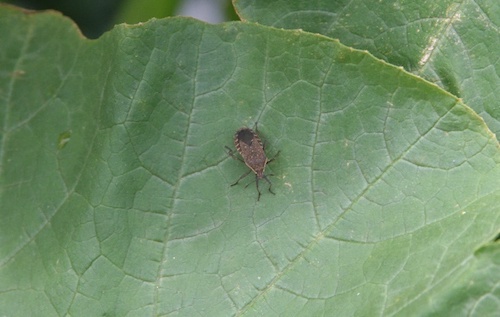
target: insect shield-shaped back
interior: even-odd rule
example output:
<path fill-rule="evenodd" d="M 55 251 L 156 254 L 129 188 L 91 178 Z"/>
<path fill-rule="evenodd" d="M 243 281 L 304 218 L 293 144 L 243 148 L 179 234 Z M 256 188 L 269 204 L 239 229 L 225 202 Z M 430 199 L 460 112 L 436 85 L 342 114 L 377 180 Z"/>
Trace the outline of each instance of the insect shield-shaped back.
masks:
<path fill-rule="evenodd" d="M 250 169 L 247 173 L 243 174 L 232 186 L 236 185 L 242 179 L 252 172 L 256 175 L 256 186 L 258 194 L 258 200 L 260 200 L 261 193 L 259 189 L 259 180 L 264 179 L 269 185 L 269 190 L 273 195 L 274 193 L 271 188 L 272 184 L 264 173 L 265 168 L 267 163 L 271 162 L 274 158 L 270 160 L 266 157 L 263 144 L 256 132 L 249 128 L 241 128 L 235 133 L 234 140 L 235 146 L 243 161 Z M 235 156 L 230 148 L 226 147 L 228 150 L 228 154 L 234 158 L 242 160 Z"/>
<path fill-rule="evenodd" d="M 248 128 L 241 128 L 235 133 L 234 140 L 235 147 L 242 157 L 244 162 L 256 175 L 260 179 L 262 179 L 264 175 L 264 171 L 268 160 L 265 154 L 264 149 L 262 142 L 256 133 L 252 129 Z"/>

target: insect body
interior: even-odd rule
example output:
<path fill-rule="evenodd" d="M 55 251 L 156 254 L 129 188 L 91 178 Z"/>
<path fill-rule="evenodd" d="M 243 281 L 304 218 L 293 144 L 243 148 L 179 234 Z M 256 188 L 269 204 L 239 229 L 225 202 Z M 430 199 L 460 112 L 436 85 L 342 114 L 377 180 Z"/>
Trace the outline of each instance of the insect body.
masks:
<path fill-rule="evenodd" d="M 234 138 L 234 142 L 236 149 L 243 159 L 242 161 L 251 169 L 248 172 L 242 175 L 232 186 L 236 185 L 242 179 L 252 172 L 256 175 L 256 185 L 258 193 L 258 200 L 260 199 L 261 193 L 259 189 L 259 180 L 263 179 L 269 183 L 269 190 L 272 194 L 276 194 L 271 189 L 272 184 L 264 173 L 266 165 L 275 159 L 267 159 L 264 149 L 263 143 L 255 131 L 249 128 L 244 127 L 236 131 Z M 226 147 L 228 150 L 228 154 L 237 159 L 240 159 L 235 156 L 230 148 Z"/>

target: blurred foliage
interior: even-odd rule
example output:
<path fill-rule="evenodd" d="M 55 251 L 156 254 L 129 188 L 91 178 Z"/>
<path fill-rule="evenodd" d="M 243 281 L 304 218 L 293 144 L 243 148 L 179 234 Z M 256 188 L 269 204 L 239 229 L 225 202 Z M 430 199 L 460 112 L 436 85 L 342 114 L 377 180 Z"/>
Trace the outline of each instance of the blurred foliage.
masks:
<path fill-rule="evenodd" d="M 167 1 L 149 0 L 123 0 L 115 19 L 115 23 L 120 23 L 124 22 L 132 24 L 133 23 L 144 22 L 154 17 L 161 18 L 174 15 L 182 1 L 183 0 L 171 0 Z"/>
<path fill-rule="evenodd" d="M 109 0 L 105 1 L 97 0 L 69 1 L 65 0 L 12 0 L 8 1 L 1 1 L 17 6 L 33 10 L 47 10 L 51 9 L 59 11 L 73 20 L 77 24 L 84 35 L 90 38 L 97 38 L 104 32 L 110 29 L 113 25 L 114 17 L 118 9 L 124 1 L 122 0 Z"/>
<path fill-rule="evenodd" d="M 126 23 L 133 24 L 146 21 L 152 18 L 160 18 L 176 15 L 184 0 L 105 0 L 107 1 L 95 0 L 72 1 L 64 0 L 0 0 L 0 2 L 8 3 L 16 6 L 32 10 L 47 10 L 51 9 L 59 11 L 73 20 L 79 27 L 83 34 L 89 38 L 97 38 L 103 33 L 111 29 L 115 24 Z M 223 0 L 227 3 L 219 7 L 226 20 L 240 20 L 235 13 L 231 0 Z"/>

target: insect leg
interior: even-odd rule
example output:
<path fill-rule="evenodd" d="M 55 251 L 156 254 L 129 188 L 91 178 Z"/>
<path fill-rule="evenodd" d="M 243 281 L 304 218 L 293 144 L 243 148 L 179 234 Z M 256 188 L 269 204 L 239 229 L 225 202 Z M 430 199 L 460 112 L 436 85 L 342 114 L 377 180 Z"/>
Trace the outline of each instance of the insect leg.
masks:
<path fill-rule="evenodd" d="M 238 184 L 238 182 L 244 178 L 249 174 L 251 174 L 249 173 L 253 171 L 251 170 L 249 170 L 249 171 L 243 174 L 235 183 L 231 184 L 231 186 L 234 186 Z"/>
<path fill-rule="evenodd" d="M 281 151 L 278 151 L 272 158 L 267 161 L 267 163 L 269 163 L 273 161 L 277 158 Z"/>
<path fill-rule="evenodd" d="M 234 159 L 236 159 L 242 162 L 245 162 L 242 159 L 235 155 L 233 150 L 227 146 L 224 147 L 227 149 L 227 154 L 230 156 Z"/>
<path fill-rule="evenodd" d="M 258 194 L 258 198 L 257 201 L 261 200 L 260 199 L 261 193 L 259 189 L 259 179 L 257 175 L 256 176 L 256 186 Z"/>
<path fill-rule="evenodd" d="M 265 179 L 269 184 L 269 192 L 273 194 L 274 195 L 276 194 L 272 191 L 271 187 L 272 189 L 272 184 L 269 179 L 268 179 L 266 175 L 263 175 L 263 179 Z"/>

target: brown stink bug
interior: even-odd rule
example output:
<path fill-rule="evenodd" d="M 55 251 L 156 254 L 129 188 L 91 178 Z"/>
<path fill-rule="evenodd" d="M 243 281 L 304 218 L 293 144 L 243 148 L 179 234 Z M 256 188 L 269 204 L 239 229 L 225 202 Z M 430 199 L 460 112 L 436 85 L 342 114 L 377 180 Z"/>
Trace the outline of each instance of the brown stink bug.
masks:
<path fill-rule="evenodd" d="M 264 179 L 269 185 L 269 192 L 276 194 L 271 190 L 272 185 L 270 181 L 264 173 L 266 165 L 274 160 L 279 151 L 272 159 L 268 159 L 265 153 L 263 144 L 257 133 L 253 130 L 244 126 L 235 132 L 234 138 L 234 142 L 236 149 L 243 159 L 238 158 L 229 147 L 226 146 L 229 155 L 245 163 L 250 169 L 250 170 L 241 176 L 232 186 L 236 185 L 241 180 L 252 172 L 256 175 L 256 186 L 258 193 L 258 202 L 260 199 L 261 193 L 259 189 L 259 180 Z"/>

